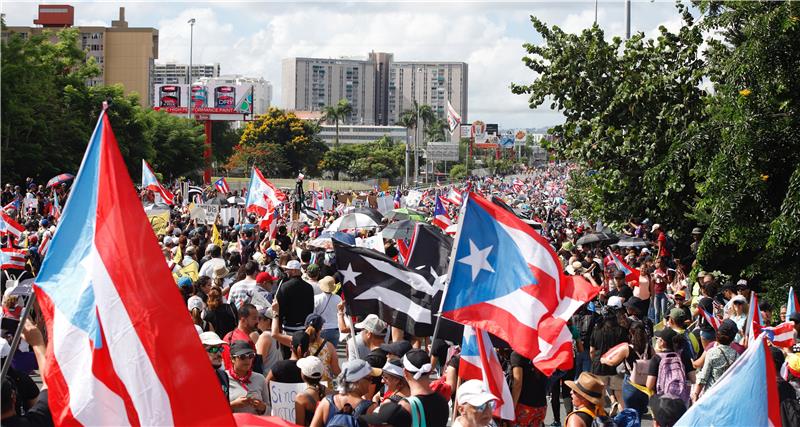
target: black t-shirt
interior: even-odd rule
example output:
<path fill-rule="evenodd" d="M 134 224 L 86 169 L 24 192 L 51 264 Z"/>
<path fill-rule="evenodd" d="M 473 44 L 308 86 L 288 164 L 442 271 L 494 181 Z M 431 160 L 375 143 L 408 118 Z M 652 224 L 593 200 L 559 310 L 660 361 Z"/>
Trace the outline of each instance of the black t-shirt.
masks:
<path fill-rule="evenodd" d="M 591 341 L 590 346 L 595 349 L 595 356 L 592 360 L 592 365 L 591 372 L 597 375 L 616 375 L 616 367 L 604 365 L 600 363 L 600 359 L 603 354 L 616 345 L 628 340 L 628 334 L 626 330 L 618 326 L 610 328 L 605 328 L 601 326 L 594 331 L 591 337 Z"/>
<path fill-rule="evenodd" d="M 17 405 L 16 410 L 19 415 L 27 409 L 27 402 L 32 399 L 34 399 L 41 394 L 38 387 L 29 375 L 10 367 L 6 377 L 13 383 L 17 393 Z M 3 358 L 1 362 L 5 363 L 7 359 Z"/>
<path fill-rule="evenodd" d="M 653 376 L 657 377 L 659 368 L 660 367 L 661 357 L 658 353 L 650 360 L 648 367 L 648 376 Z M 680 353 L 682 363 L 684 367 L 685 373 L 689 374 L 688 373 L 695 370 L 691 363 L 691 359 L 686 352 Z"/>
<path fill-rule="evenodd" d="M 271 369 L 273 381 L 284 383 L 302 383 L 301 372 L 297 365 L 297 360 L 282 360 L 274 363 Z"/>
<path fill-rule="evenodd" d="M 48 390 L 45 389 L 40 392 L 38 400 L 34 406 L 28 410 L 24 416 L 16 415 L 2 420 L 2 425 L 5 427 L 50 427 L 54 426 L 48 403 Z"/>
<path fill-rule="evenodd" d="M 284 326 L 303 326 L 307 316 L 313 312 L 314 308 L 314 289 L 310 284 L 298 277 L 294 277 L 287 280 L 281 284 L 276 294 L 276 297 L 280 307 L 279 313 L 280 319 Z"/>
<path fill-rule="evenodd" d="M 292 242 L 291 238 L 287 235 L 283 234 L 285 235 L 277 235 L 275 240 L 280 247 L 283 251 L 287 251 L 290 247 Z"/>
<path fill-rule="evenodd" d="M 447 400 L 440 394 L 436 392 L 426 395 L 419 395 L 413 396 L 420 400 L 424 409 L 426 425 L 431 426 L 446 426 L 449 418 L 449 408 Z"/>
<path fill-rule="evenodd" d="M 512 352 L 510 359 L 511 367 L 521 367 L 523 372 L 522 386 L 518 402 L 531 407 L 543 407 L 547 405 L 547 388 L 548 378 L 540 371 L 534 367 L 530 359 L 526 358 L 517 352 Z"/>

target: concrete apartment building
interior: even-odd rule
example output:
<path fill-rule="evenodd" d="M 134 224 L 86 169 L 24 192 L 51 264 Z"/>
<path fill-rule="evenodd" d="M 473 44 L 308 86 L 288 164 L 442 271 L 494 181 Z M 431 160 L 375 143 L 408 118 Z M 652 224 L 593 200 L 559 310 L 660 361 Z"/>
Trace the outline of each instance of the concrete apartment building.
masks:
<path fill-rule="evenodd" d="M 118 19 L 112 21 L 110 27 L 97 27 L 83 26 L 79 27 L 81 48 L 86 52 L 87 57 L 94 57 L 101 69 L 101 74 L 86 83 L 90 85 L 103 85 L 122 84 L 126 94 L 137 92 L 141 106 L 150 107 L 153 97 L 152 72 L 155 60 L 158 56 L 158 30 L 153 28 L 140 28 L 130 27 L 125 19 L 125 8 L 120 6 Z M 70 5 L 39 5 L 38 18 L 34 20 L 34 27 L 9 26 L 3 33 L 3 39 L 10 34 L 18 34 L 23 37 L 39 34 L 46 30 L 57 31 L 74 26 L 74 8 Z"/>
<path fill-rule="evenodd" d="M 346 123 L 357 125 L 396 125 L 403 111 L 412 109 L 415 101 L 422 105 L 429 104 L 440 118 L 446 118 L 448 98 L 461 116 L 463 122 L 467 122 L 468 104 L 468 64 L 461 62 L 395 62 L 393 53 L 371 52 L 366 60 L 362 59 L 287 58 L 282 61 L 282 105 L 289 110 L 318 111 L 328 105 L 333 105 L 341 99 L 348 99 L 353 107 L 353 113 Z"/>
<path fill-rule="evenodd" d="M 181 64 L 173 62 L 168 62 L 161 64 L 155 64 L 153 71 L 153 84 L 189 84 L 189 68 L 188 64 Z M 192 64 L 192 78 L 196 81 L 202 78 L 212 78 L 220 76 L 220 63 L 212 64 Z"/>

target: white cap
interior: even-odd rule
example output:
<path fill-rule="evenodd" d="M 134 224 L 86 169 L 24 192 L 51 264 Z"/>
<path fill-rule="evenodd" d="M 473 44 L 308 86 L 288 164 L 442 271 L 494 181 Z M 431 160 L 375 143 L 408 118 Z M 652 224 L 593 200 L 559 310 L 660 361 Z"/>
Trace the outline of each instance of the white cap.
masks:
<path fill-rule="evenodd" d="M 300 261 L 296 260 L 289 260 L 286 265 L 282 266 L 284 268 L 288 270 L 299 270 L 301 269 L 301 265 Z"/>
<path fill-rule="evenodd" d="M 657 230 L 661 228 L 661 225 L 659 224 L 654 224 L 651 229 L 651 233 L 656 231 Z"/>
<path fill-rule="evenodd" d="M 617 308 L 622 308 L 623 304 L 622 298 L 620 297 L 615 295 L 608 298 L 607 305 L 607 306 Z"/>
<path fill-rule="evenodd" d="M 477 380 L 470 380 L 461 384 L 458 388 L 456 394 L 456 400 L 458 404 L 468 404 L 472 406 L 477 407 L 482 405 L 489 401 L 498 400 L 498 398 L 489 392 L 483 381 Z"/>
<path fill-rule="evenodd" d="M 364 320 L 354 325 L 357 329 L 363 329 L 376 335 L 385 336 L 387 332 L 387 324 L 376 315 L 374 314 L 369 314 Z"/>
<path fill-rule="evenodd" d="M 207 345 L 212 346 L 226 344 L 215 332 L 208 331 L 210 332 L 202 332 L 199 336 L 203 345 Z"/>
<path fill-rule="evenodd" d="M 304 376 L 311 378 L 317 379 L 322 377 L 323 371 L 323 366 L 322 362 L 318 357 L 314 356 L 309 356 L 304 358 L 297 360 L 296 364 L 299 369 Z"/>

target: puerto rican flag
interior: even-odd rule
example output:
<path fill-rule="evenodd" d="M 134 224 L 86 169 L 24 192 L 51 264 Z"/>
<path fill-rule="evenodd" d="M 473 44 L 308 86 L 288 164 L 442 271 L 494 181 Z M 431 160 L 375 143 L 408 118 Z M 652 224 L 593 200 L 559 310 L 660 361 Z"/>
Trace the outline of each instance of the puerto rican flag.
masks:
<path fill-rule="evenodd" d="M 217 180 L 214 184 L 216 189 L 222 194 L 226 194 L 230 193 L 230 188 L 227 182 L 225 177 L 221 177 L 221 178 Z"/>
<path fill-rule="evenodd" d="M 165 263 L 154 234 L 135 191 L 106 114 L 102 112 L 90 141 L 62 218 L 34 286 L 47 326 L 47 367 L 44 381 L 49 389 L 49 404 L 54 425 L 140 425 L 144 426 L 189 425 L 234 425 L 234 420 L 217 378 L 208 367 L 209 361 L 186 310 L 186 306 Z M 197 396 L 202 396 L 203 411 L 199 411 Z M 188 375 L 186 367 L 197 367 Z"/>
<path fill-rule="evenodd" d="M 757 296 L 755 292 L 751 292 L 750 304 L 749 304 L 747 320 L 745 326 L 748 336 L 748 342 L 752 342 L 757 336 L 761 334 L 763 321 L 759 307 L 759 304 Z"/>
<path fill-rule="evenodd" d="M 463 324 L 487 331 L 506 341 L 515 351 L 532 360 L 535 366 L 548 376 L 557 369 L 566 370 L 573 366 L 572 337 L 566 323 L 578 308 L 598 294 L 600 290 L 581 277 L 564 275 L 557 255 L 545 239 L 513 214 L 473 193 L 469 193 L 461 210 L 459 226 L 450 263 L 450 284 L 441 308 L 443 316 Z"/>
<path fill-rule="evenodd" d="M 460 207 L 463 201 L 463 197 L 461 193 L 457 192 L 454 188 L 450 188 L 450 189 L 446 198 L 449 203 L 454 204 Z"/>
<path fill-rule="evenodd" d="M 50 232 L 49 230 L 44 233 L 41 244 L 39 246 L 38 251 L 40 256 L 41 256 L 43 260 L 49 248 L 52 237 Z"/>
<path fill-rule="evenodd" d="M 453 224 L 447 212 L 442 203 L 441 198 L 437 196 L 434 211 L 434 216 L 432 222 L 432 224 L 437 226 L 443 230 L 445 230 Z"/>
<path fill-rule="evenodd" d="M 638 286 L 639 284 L 640 273 L 637 269 L 633 268 L 626 263 L 616 254 L 609 248 L 608 252 L 617 269 L 625 274 L 625 282 L 630 284 L 633 286 Z"/>
<path fill-rule="evenodd" d="M 718 381 L 713 384 L 686 412 L 675 425 L 680 426 L 704 427 L 710 425 L 744 427 L 757 426 L 782 426 L 781 409 L 776 379 L 777 374 L 771 353 L 764 334 L 755 339 L 741 355 L 735 360 Z"/>
<path fill-rule="evenodd" d="M 794 292 L 793 287 L 790 287 L 788 295 L 786 318 L 789 318 L 793 314 L 800 311 L 800 303 L 797 297 Z"/>
<path fill-rule="evenodd" d="M 520 178 L 515 178 L 512 182 L 512 186 L 514 191 L 518 193 L 522 191 L 524 186 L 525 186 L 524 182 L 519 179 Z"/>
<path fill-rule="evenodd" d="M 174 196 L 171 192 L 161 185 L 148 163 L 143 158 L 142 163 L 142 188 L 150 190 L 161 197 L 164 203 L 172 206 Z"/>
<path fill-rule="evenodd" d="M 762 328 L 762 332 L 765 334 L 767 339 L 776 347 L 790 348 L 795 345 L 794 330 L 794 321 L 788 321 L 773 327 L 766 327 Z"/>
<path fill-rule="evenodd" d="M 0 236 L 14 236 L 18 241 L 20 238 L 23 231 L 24 233 L 25 228 L 14 220 L 4 211 L 0 211 Z"/>
<path fill-rule="evenodd" d="M 253 167 L 245 206 L 246 212 L 254 212 L 263 217 L 268 211 L 267 198 L 271 202 L 273 206 L 278 206 L 287 199 L 285 194 L 264 177 L 262 173 L 255 167 Z"/>
<path fill-rule="evenodd" d="M 14 200 L 13 200 L 2 208 L 6 212 L 12 209 L 13 209 L 18 212 L 20 207 L 20 202 L 18 198 L 14 198 Z"/>
<path fill-rule="evenodd" d="M 721 323 L 721 320 L 709 313 L 705 310 L 701 308 L 700 309 L 701 313 L 704 319 L 712 326 L 714 330 L 718 330 L 719 327 Z"/>
<path fill-rule="evenodd" d="M 500 400 L 495 409 L 494 416 L 509 420 L 515 420 L 515 413 L 513 399 L 508 384 L 505 380 L 503 369 L 489 336 L 485 331 L 476 330 L 469 326 L 464 326 L 463 340 L 461 346 L 460 362 L 458 375 L 464 381 L 476 379 L 483 381 L 489 391 Z"/>
<path fill-rule="evenodd" d="M 448 99 L 447 106 L 447 119 L 449 132 L 452 134 L 458 127 L 461 123 L 462 119 L 461 117 L 452 105 Z"/>
<path fill-rule="evenodd" d="M 9 269 L 24 269 L 26 262 L 26 254 L 24 250 L 22 250 L 11 248 L 2 248 L 0 251 L 0 269 L 4 270 Z"/>
<path fill-rule="evenodd" d="M 275 238 L 277 227 L 277 214 L 275 209 L 270 199 L 265 197 L 267 207 L 267 211 L 265 215 L 260 219 L 259 224 L 260 229 L 268 232 L 268 238 L 271 239 Z"/>
<path fill-rule="evenodd" d="M 52 214 L 53 218 L 57 221 L 61 216 L 62 211 L 60 203 L 58 199 L 58 195 L 54 190 L 53 193 L 53 203 Z"/>

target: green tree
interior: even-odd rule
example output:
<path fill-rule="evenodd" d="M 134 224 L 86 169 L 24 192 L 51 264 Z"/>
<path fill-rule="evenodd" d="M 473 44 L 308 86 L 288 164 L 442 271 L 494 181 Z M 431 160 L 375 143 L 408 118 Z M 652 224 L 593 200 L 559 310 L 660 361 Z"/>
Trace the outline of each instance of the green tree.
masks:
<path fill-rule="evenodd" d="M 447 136 L 446 131 L 449 129 L 446 121 L 437 117 L 433 117 L 430 122 L 428 122 L 425 128 L 425 132 L 426 138 L 430 141 L 447 141 Z"/>
<path fill-rule="evenodd" d="M 248 123 L 243 132 L 239 145 L 228 163 L 229 168 L 241 167 L 246 168 L 254 164 L 260 168 L 269 171 L 271 175 L 295 175 L 302 172 L 310 176 L 317 175 L 320 161 L 328 149 L 318 136 L 319 126 L 315 123 L 299 119 L 294 113 L 289 113 L 273 107 L 266 114 L 259 116 L 253 121 Z M 274 164 L 261 163 L 266 159 L 270 159 Z M 280 157 L 282 161 L 274 161 Z"/>
<path fill-rule="evenodd" d="M 225 164 L 233 153 L 234 147 L 239 143 L 243 130 L 243 126 L 237 129 L 232 126 L 232 122 L 216 121 L 212 123 L 212 159 L 219 164 Z"/>
<path fill-rule="evenodd" d="M 533 16 L 530 21 L 546 42 L 542 45 L 524 44 L 528 54 L 523 61 L 539 77 L 528 85 L 512 84 L 513 93 L 529 95 L 529 105 L 534 108 L 548 101 L 565 116 L 565 123 L 549 130 L 557 137 L 552 146 L 560 157 L 575 161 L 579 167 L 573 173 L 568 192 L 568 199 L 577 212 L 589 218 L 603 218 L 608 221 L 626 221 L 633 216 L 654 216 L 671 228 L 687 231 L 693 224 L 686 214 L 693 206 L 696 188 L 688 184 L 694 160 L 686 155 L 690 146 L 699 142 L 690 139 L 690 130 L 703 119 L 703 91 L 700 87 L 703 65 L 698 54 L 703 32 L 684 6 L 678 5 L 685 23 L 678 33 L 671 33 L 662 26 L 657 39 L 649 39 L 639 32 L 624 43 L 618 36 L 607 42 L 603 31 L 596 25 L 576 35 L 566 33 L 555 26 L 549 27 Z"/>
<path fill-rule="evenodd" d="M 467 175 L 467 170 L 465 165 L 461 164 L 456 164 L 451 168 L 449 173 L 451 180 L 456 181 L 464 179 Z"/>
<path fill-rule="evenodd" d="M 153 147 L 154 155 L 149 160 L 152 167 L 162 173 L 165 179 L 177 178 L 181 176 L 198 175 L 194 173 L 203 168 L 205 162 L 203 157 L 204 145 L 204 131 L 202 126 L 195 121 L 151 110 L 139 110 L 138 118 L 143 128 L 143 140 Z"/>
<path fill-rule="evenodd" d="M 357 146 L 348 144 L 346 145 L 340 145 L 329 150 L 324 154 L 319 166 L 320 169 L 333 173 L 334 180 L 339 180 L 339 174 L 347 170 L 350 164 L 357 156 Z"/>
<path fill-rule="evenodd" d="M 333 123 L 335 127 L 335 134 L 334 147 L 339 147 L 339 126 L 340 122 L 346 122 L 352 112 L 352 106 L 347 99 L 340 99 L 337 104 L 330 106 L 325 106 L 322 111 L 323 111 L 322 121 L 329 123 Z"/>

